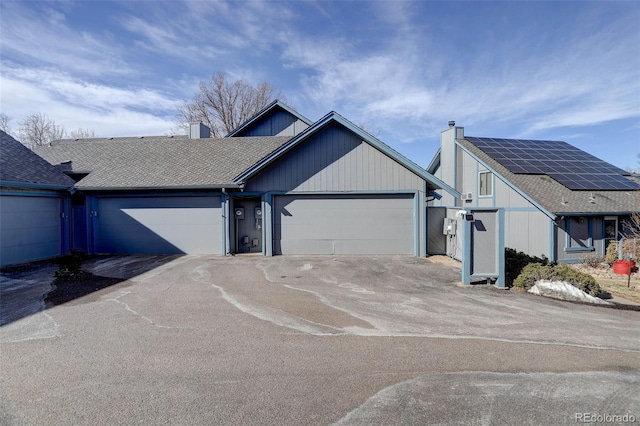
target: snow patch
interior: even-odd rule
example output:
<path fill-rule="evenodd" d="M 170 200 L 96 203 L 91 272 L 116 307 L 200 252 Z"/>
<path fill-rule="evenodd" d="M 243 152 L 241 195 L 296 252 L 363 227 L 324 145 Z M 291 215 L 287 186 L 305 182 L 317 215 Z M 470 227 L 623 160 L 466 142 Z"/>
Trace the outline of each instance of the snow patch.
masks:
<path fill-rule="evenodd" d="M 533 294 L 564 300 L 577 301 L 587 303 L 610 305 L 612 305 L 612 303 L 603 300 L 592 296 L 565 281 L 553 281 L 541 280 L 536 282 L 536 283 L 528 292 Z"/>

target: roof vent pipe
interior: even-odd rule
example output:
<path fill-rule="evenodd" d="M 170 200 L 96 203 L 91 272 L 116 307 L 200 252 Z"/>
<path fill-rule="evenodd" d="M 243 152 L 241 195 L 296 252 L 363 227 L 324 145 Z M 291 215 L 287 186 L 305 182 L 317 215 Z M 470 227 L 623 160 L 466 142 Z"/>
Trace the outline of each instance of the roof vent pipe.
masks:
<path fill-rule="evenodd" d="M 448 124 L 449 128 L 451 128 L 455 126 L 455 121 L 449 121 Z"/>

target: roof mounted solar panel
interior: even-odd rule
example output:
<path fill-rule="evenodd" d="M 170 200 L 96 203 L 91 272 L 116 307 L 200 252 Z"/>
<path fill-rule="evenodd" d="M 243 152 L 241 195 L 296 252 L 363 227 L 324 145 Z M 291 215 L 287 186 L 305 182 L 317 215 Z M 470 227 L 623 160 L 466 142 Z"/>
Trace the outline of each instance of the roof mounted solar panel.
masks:
<path fill-rule="evenodd" d="M 546 175 L 572 190 L 635 190 L 640 189 L 640 185 L 627 177 L 631 174 L 565 142 L 559 141 L 508 139 L 502 139 L 479 137 L 464 137 L 473 144 L 506 168 L 514 174 L 527 174 Z"/>

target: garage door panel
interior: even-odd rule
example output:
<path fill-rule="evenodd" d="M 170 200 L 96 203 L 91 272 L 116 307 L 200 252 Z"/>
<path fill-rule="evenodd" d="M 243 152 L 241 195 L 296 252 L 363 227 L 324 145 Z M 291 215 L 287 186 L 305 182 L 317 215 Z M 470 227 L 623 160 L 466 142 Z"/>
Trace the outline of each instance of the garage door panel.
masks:
<path fill-rule="evenodd" d="M 221 230 L 222 222 L 221 197 L 154 197 L 124 198 L 102 198 L 98 201 L 97 251 L 101 253 L 135 253 L 158 254 L 184 253 L 217 254 L 222 253 Z"/>
<path fill-rule="evenodd" d="M 61 217 L 62 207 L 62 197 L 16 196 L 2 196 L 0 200 L 0 259 L 3 265 L 7 264 L 24 262 L 62 255 L 62 221 Z"/>
<path fill-rule="evenodd" d="M 273 235 L 274 253 L 279 254 L 414 254 L 414 208 L 413 195 L 409 194 L 395 195 L 299 196 L 280 196 L 275 198 L 274 222 Z"/>

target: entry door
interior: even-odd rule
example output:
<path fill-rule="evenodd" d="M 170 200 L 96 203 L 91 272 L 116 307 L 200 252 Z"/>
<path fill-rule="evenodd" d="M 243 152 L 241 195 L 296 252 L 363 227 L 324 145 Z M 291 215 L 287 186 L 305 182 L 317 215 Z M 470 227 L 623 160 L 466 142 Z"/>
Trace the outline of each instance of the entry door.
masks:
<path fill-rule="evenodd" d="M 618 221 L 616 216 L 609 216 L 605 217 L 604 226 L 604 253 L 606 253 L 607 248 L 612 241 L 617 241 L 618 231 Z"/>
<path fill-rule="evenodd" d="M 234 200 L 234 214 L 236 234 L 235 242 L 236 244 L 235 253 L 262 253 L 262 211 L 260 198 L 238 198 Z"/>

